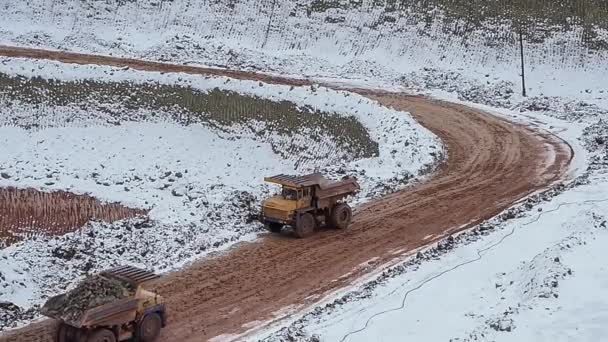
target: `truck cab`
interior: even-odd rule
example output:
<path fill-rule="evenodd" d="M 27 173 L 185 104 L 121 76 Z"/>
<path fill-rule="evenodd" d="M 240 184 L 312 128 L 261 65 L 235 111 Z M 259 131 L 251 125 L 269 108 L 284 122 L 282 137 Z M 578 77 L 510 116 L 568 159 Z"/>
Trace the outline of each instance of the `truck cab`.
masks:
<path fill-rule="evenodd" d="M 310 188 L 303 188 L 291 187 L 283 184 L 280 193 L 265 200 L 262 206 L 262 214 L 268 223 L 272 223 L 284 225 L 288 225 L 292 220 L 297 210 L 310 207 L 312 198 Z"/>

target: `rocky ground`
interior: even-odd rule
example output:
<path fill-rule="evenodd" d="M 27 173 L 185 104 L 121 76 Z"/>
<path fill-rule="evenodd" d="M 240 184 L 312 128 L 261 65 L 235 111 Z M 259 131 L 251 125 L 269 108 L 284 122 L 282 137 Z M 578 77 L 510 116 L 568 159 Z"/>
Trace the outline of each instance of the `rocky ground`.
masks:
<path fill-rule="evenodd" d="M 41 312 L 48 316 L 60 318 L 64 321 L 78 326 L 86 310 L 127 298 L 134 294 L 135 289 L 127 283 L 114 278 L 110 278 L 100 275 L 94 275 L 86 278 L 73 289 L 60 297 L 55 298 L 47 303 L 41 308 Z"/>

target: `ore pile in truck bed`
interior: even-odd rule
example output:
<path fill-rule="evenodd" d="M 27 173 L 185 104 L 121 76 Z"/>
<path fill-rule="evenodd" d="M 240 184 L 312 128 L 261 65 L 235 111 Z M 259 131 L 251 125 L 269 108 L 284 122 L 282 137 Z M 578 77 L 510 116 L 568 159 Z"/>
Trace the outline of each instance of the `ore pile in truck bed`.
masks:
<path fill-rule="evenodd" d="M 68 323 L 75 323 L 80 321 L 85 311 L 90 309 L 129 297 L 135 294 L 135 289 L 128 283 L 98 275 L 94 275 L 83 280 L 77 287 L 63 295 L 59 296 L 56 300 L 51 299 L 41 308 L 41 313 L 47 316 L 59 318 Z"/>

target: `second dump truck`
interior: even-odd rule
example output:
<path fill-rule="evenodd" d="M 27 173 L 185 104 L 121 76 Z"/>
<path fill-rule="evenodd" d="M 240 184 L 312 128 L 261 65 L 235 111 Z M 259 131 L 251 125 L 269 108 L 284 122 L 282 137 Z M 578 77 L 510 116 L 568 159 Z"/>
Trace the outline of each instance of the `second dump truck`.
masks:
<path fill-rule="evenodd" d="M 56 338 L 56 342 L 116 342 L 120 341 L 153 342 L 157 340 L 166 322 L 166 316 L 164 300 L 161 296 L 142 287 L 143 283 L 160 277 L 152 272 L 129 266 L 120 266 L 89 277 L 84 280 L 74 289 L 68 292 L 48 299 L 41 309 L 41 313 L 46 316 L 58 320 L 59 324 Z"/>
<path fill-rule="evenodd" d="M 277 233 L 286 225 L 292 226 L 296 237 L 303 238 L 311 235 L 318 227 L 322 225 L 339 229 L 346 229 L 351 222 L 352 210 L 348 204 L 344 203 L 344 199 L 360 190 L 360 186 L 354 177 L 346 177 L 339 181 L 329 181 L 320 172 L 302 176 L 294 176 L 281 174 L 263 179 L 267 182 L 282 186 L 281 193 L 264 201 L 262 205 L 262 211 L 260 219 L 268 230 Z"/>

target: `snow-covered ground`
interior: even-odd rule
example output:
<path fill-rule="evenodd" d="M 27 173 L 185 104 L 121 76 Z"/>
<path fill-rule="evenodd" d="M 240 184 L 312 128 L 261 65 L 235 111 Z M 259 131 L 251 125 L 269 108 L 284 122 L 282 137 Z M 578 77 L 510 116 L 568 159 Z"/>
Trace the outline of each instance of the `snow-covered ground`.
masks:
<path fill-rule="evenodd" d="M 306 13 L 305 0 L 272 2 L 250 0 L 236 1 L 232 7 L 220 1 L 119 1 L 35 0 L 24 2 L 0 0 L 0 44 L 40 47 L 107 54 L 198 65 L 222 66 L 311 77 L 340 84 L 360 83 L 394 89 L 404 88 L 471 104 L 556 133 L 575 145 L 577 156 L 572 173 L 581 178 L 527 200 L 523 204 L 461 236 L 448 239 L 363 284 L 359 284 L 305 312 L 293 316 L 293 322 L 258 336 L 269 341 L 401 341 L 407 339 L 426 341 L 599 340 L 607 335 L 606 259 L 603 247 L 607 241 L 608 181 L 608 52 L 593 50 L 581 43 L 582 28 L 554 34 L 540 43 L 525 42 L 528 98 L 520 96 L 518 45 L 509 26 L 496 26 L 500 40 L 477 29 L 465 38 L 451 36 L 439 23 L 408 23 L 409 15 L 399 16 L 389 25 L 375 25 L 386 14 L 366 2 L 359 12 L 335 9 L 325 13 Z M 70 287 L 72 276 L 106 267 L 115 261 L 115 245 L 133 242 L 121 260 L 165 270 L 258 230 L 242 220 L 250 212 L 247 203 L 254 203 L 268 190 L 259 184 L 263 170 L 289 172 L 295 169 L 294 161 L 277 157 L 268 146 L 267 140 L 281 141 L 281 137 L 267 136 L 262 141 L 253 139 L 261 129 L 234 127 L 233 133 L 219 132 L 201 125 L 183 127 L 171 121 L 127 122 L 111 129 L 104 114 L 65 108 L 53 108 L 53 117 L 83 117 L 72 124 L 31 131 L 13 127 L 1 129 L 0 141 L 24 143 L 22 149 L 5 154 L 0 143 L 0 166 L 8 169 L 14 177 L 0 185 L 18 184 L 91 193 L 105 200 L 118 200 L 134 206 L 153 208 L 151 216 L 163 224 L 136 221 L 119 225 L 92 224 L 80 234 L 23 243 L 3 250 L 0 269 L 9 287 L 0 296 L 26 307 L 59 290 L 58 282 L 45 293 L 40 285 L 45 275 L 68 269 L 63 280 Z M 357 111 L 357 117 L 379 143 L 381 159 L 419 130 L 409 119 L 355 96 L 327 90 L 302 88 L 293 90 L 254 83 L 144 73 L 110 68 L 82 67 L 1 59 L 0 72 L 69 80 L 89 77 L 113 81 L 178 83 L 206 90 L 216 87 L 275 100 L 286 100 L 343 115 Z M 350 161 L 343 169 L 366 179 L 366 195 L 376 195 L 375 185 L 397 173 L 398 159 L 414 161 L 397 185 L 428 160 L 428 136 L 422 135 L 413 145 L 422 146 L 419 155 L 402 148 L 397 159 L 379 160 Z M 240 151 L 244 164 L 219 153 L 215 160 L 199 153 L 193 140 L 203 137 L 205 146 L 216 136 L 214 151 Z M 101 149 L 73 167 L 69 148 L 60 154 L 50 152 L 58 146 L 76 145 Z M 40 110 L 23 105 L 20 110 L 1 114 L 31 124 L 31 112 L 40 120 Z M 236 196 L 234 216 L 205 217 Z M 50 166 L 57 171 L 50 186 L 43 168 Z M 227 142 L 221 134 L 240 134 L 244 140 Z M 66 260 L 49 255 L 70 255 L 74 250 L 81 258 Z M 252 150 L 268 158 L 263 161 L 249 159 Z M 215 166 L 231 163 L 229 176 Z M 304 165 L 300 171 L 327 164 L 326 158 L 321 163 Z M 171 191 L 197 194 L 192 201 Z M 147 256 L 145 251 L 160 247 L 156 256 Z M 174 182 L 159 181 L 168 171 Z M 132 160 L 134 170 L 119 170 Z M 142 150 L 147 151 L 141 159 L 132 155 Z M 17 158 L 30 161 L 30 165 L 16 162 Z M 322 141 L 332 147 L 331 136 Z M 396 127 L 392 133 L 383 135 L 386 129 Z M 127 134 L 133 143 L 121 141 Z M 341 170 L 325 170 L 336 175 Z"/>
<path fill-rule="evenodd" d="M 608 241 L 607 211 L 608 207 L 608 178 L 592 179 L 593 184 L 576 187 L 551 200 L 543 201 L 527 214 L 517 214 L 517 218 L 500 223 L 485 224 L 475 230 L 453 240 L 440 243 L 438 248 L 421 254 L 412 260 L 385 272 L 377 279 L 363 285 L 359 290 L 319 308 L 277 335 L 296 336 L 298 331 L 317 336 L 317 341 L 400 341 L 406 339 L 420 341 L 570 341 L 574 340 L 587 341 L 599 340 L 608 333 L 605 321 L 608 317 L 608 303 L 606 289 L 608 263 L 601 258 L 605 254 L 603 247 Z"/>
<path fill-rule="evenodd" d="M 310 11 L 318 1 L 306 0 L 262 2 L 255 0 L 217 1 L 166 1 L 148 2 L 128 1 L 34 0 L 23 2 L 0 0 L 0 10 L 3 20 L 0 30 L 0 44 L 39 47 L 125 56 L 192 64 L 198 64 L 257 70 L 303 76 L 394 81 L 402 74 L 421 71 L 425 68 L 445 69 L 450 72 L 459 72 L 483 81 L 498 79 L 519 84 L 519 46 L 512 23 L 505 22 L 464 33 L 460 32 L 468 23 L 456 21 L 446 25 L 443 20 L 444 14 L 438 8 L 423 14 L 407 8 L 391 12 L 376 1 L 321 1 L 333 7 L 325 11 Z M 572 22 L 568 30 L 544 26 L 539 19 L 539 32 L 552 32 L 541 42 L 535 42 L 533 35 L 526 35 L 525 51 L 529 91 L 534 95 L 561 96 L 574 93 L 588 97 L 598 97 L 600 90 L 608 91 L 604 82 L 608 67 L 608 51 L 593 49 L 583 43 L 585 30 Z M 597 28 L 597 40 L 606 39 L 608 33 Z"/>
<path fill-rule="evenodd" d="M 258 211 L 259 201 L 273 189 L 262 182 L 264 176 L 282 173 L 294 174 L 310 172 L 319 169 L 337 177 L 346 174 L 357 175 L 363 189 L 352 202 L 359 204 L 377 196 L 403 187 L 424 170 L 431 170 L 444 153 L 438 139 L 406 114 L 386 108 L 358 95 L 319 87 L 287 87 L 218 78 L 208 79 L 188 75 L 149 73 L 105 67 L 65 65 L 60 63 L 1 59 L 0 72 L 12 76 L 39 77 L 61 81 L 100 80 L 107 82 L 131 81 L 134 85 L 149 83 L 178 85 L 204 92 L 220 89 L 279 102 L 290 101 L 302 108 L 309 105 L 314 111 L 302 111 L 301 115 L 335 115 L 359 121 L 378 148 L 376 156 L 358 159 L 335 143 L 337 137 L 321 134 L 317 140 L 311 140 L 315 126 L 279 135 L 267 122 L 253 121 L 221 127 L 198 122 L 185 126 L 172 119 L 172 113 L 126 110 L 116 118 L 91 106 L 81 107 L 79 103 L 62 106 L 31 104 L 3 96 L 0 122 L 0 168 L 7 177 L 0 178 L 0 186 L 32 187 L 46 191 L 59 190 L 90 194 L 104 201 L 119 202 L 132 207 L 150 209 L 149 221 L 140 219 L 115 224 L 93 223 L 81 231 L 60 237 L 41 237 L 15 244 L 1 251 L 0 299 L 28 308 L 73 285 L 83 276 L 124 262 L 163 272 L 175 269 L 209 252 L 255 236 L 262 229 L 252 218 Z M 291 144 L 295 153 L 287 153 L 286 144 Z"/>
<path fill-rule="evenodd" d="M 608 302 L 606 292 L 608 262 L 603 247 L 608 241 L 608 96 L 603 95 L 608 84 L 592 90 L 595 96 L 577 92 L 575 86 L 566 89 L 563 96 L 534 96 L 525 98 L 518 94 L 513 84 L 502 80 L 488 82 L 454 71 L 429 69 L 406 75 L 400 79 L 409 91 L 470 105 L 559 136 L 571 144 L 576 153 L 568 180 L 540 194 L 534 195 L 495 218 L 459 235 L 451 237 L 407 257 L 403 261 L 327 298 L 305 312 L 292 315 L 289 322 L 283 322 L 251 339 L 268 342 L 283 341 L 400 341 L 404 340 L 429 341 L 594 341 L 607 336 Z"/>
<path fill-rule="evenodd" d="M 495 218 L 459 235 L 453 236 L 407 257 L 403 261 L 325 299 L 309 309 L 291 316 L 288 322 L 283 322 L 251 338 L 265 342 L 286 341 L 400 341 L 404 340 L 429 341 L 587 341 L 598 340 L 607 335 L 608 302 L 606 292 L 608 262 L 603 247 L 608 241 L 608 97 L 604 87 L 592 89 L 595 96 L 575 91 L 575 86 L 566 89 L 563 96 L 534 96 L 525 98 L 518 94 L 511 82 L 495 79 L 487 82 L 455 71 L 428 69 L 408 74 L 400 78 L 407 90 L 480 108 L 513 121 L 524 123 L 559 136 L 571 144 L 576 154 L 567 180 L 542 193 L 532 196 Z"/>
<path fill-rule="evenodd" d="M 523 122 L 560 136 L 571 144 L 576 153 L 567 182 L 556 185 L 547 191 L 532 196 L 495 218 L 459 235 L 453 236 L 407 257 L 395 266 L 380 270 L 377 275 L 329 297 L 304 313 L 294 314 L 289 322 L 280 324 L 255 337 L 264 341 L 398 341 L 408 339 L 426 341 L 546 341 L 597 340 L 608 334 L 605 323 L 608 313 L 605 272 L 608 267 L 602 247 L 608 242 L 608 138 L 608 109 L 603 98 L 593 104 L 572 98 L 523 98 L 510 92 L 498 91 L 493 85 L 479 86 L 476 92 L 462 91 L 470 88 L 466 82 L 458 82 L 447 76 L 435 78 L 433 87 L 419 87 L 419 91 L 435 97 L 475 106 L 517 122 Z M 425 78 L 417 78 L 415 82 L 425 82 Z"/>

